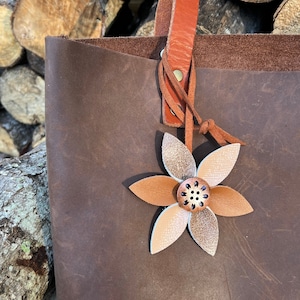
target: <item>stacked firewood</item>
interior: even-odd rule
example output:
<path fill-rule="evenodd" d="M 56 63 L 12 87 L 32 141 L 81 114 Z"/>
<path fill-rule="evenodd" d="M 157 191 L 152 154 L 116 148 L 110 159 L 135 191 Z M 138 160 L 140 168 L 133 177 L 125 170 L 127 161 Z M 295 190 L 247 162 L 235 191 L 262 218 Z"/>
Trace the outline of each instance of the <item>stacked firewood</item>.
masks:
<path fill-rule="evenodd" d="M 73 0 L 59 1 L 25 0 L 14 1 L 0 0 L 0 122 L 0 151 L 8 156 L 18 156 L 36 146 L 45 139 L 45 131 L 44 127 L 45 117 L 45 86 L 44 77 L 45 37 L 61 35 L 69 36 L 73 38 L 98 37 L 103 36 L 106 30 L 110 25 L 124 3 L 120 0 Z"/>

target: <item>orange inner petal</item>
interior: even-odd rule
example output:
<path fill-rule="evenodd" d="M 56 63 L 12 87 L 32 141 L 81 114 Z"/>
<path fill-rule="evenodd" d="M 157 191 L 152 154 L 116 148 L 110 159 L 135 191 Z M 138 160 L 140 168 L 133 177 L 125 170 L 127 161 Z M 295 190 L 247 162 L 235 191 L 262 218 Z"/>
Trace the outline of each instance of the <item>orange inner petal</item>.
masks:
<path fill-rule="evenodd" d="M 254 210 L 249 203 L 240 193 L 229 187 L 225 186 L 218 186 L 210 189 L 210 202 L 209 206 L 213 211 L 216 215 L 231 217 L 244 215 L 252 212 Z"/>
<path fill-rule="evenodd" d="M 178 182 L 172 178 L 168 176 L 160 175 L 155 176 L 147 177 L 131 185 L 129 188 L 135 195 L 143 200 L 148 203 L 158 206 L 167 206 L 176 203 L 176 193 Z"/>

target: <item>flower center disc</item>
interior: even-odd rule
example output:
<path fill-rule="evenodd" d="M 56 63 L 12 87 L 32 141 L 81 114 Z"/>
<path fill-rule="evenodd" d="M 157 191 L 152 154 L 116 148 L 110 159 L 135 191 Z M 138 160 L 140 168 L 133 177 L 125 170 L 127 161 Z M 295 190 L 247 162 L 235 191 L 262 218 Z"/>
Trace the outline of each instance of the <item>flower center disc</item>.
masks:
<path fill-rule="evenodd" d="M 201 178 L 193 177 L 195 178 L 190 178 L 182 182 L 179 187 L 177 191 L 177 201 L 180 207 L 186 210 L 191 212 L 195 212 L 204 210 L 209 203 L 210 192 L 208 183 Z"/>

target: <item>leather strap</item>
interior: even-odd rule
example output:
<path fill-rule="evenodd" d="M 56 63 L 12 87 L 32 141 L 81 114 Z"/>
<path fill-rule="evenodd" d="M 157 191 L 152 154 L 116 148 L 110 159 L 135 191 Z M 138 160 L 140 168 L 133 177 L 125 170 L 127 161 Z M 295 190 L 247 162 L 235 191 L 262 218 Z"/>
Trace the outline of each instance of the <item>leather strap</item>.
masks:
<path fill-rule="evenodd" d="M 192 152 L 193 140 L 193 131 L 196 129 L 205 136 L 208 132 L 220 146 L 229 143 L 239 143 L 245 146 L 244 142 L 236 138 L 216 125 L 213 119 L 203 121 L 197 112 L 194 107 L 194 100 L 196 85 L 196 74 L 195 67 L 192 55 L 198 15 L 199 0 L 189 0 L 188 6 L 185 0 L 161 0 L 158 5 L 156 17 L 155 32 L 156 35 L 164 35 L 168 32 L 168 36 L 166 48 L 162 55 L 162 59 L 159 65 L 158 72 L 158 77 L 163 100 L 162 102 L 163 108 L 162 112 L 164 123 L 170 126 L 177 127 L 184 125 L 185 129 L 185 143 L 188 149 Z M 178 70 L 182 73 L 182 78 L 179 82 L 177 77 L 173 74 L 174 70 Z M 194 118 L 198 124 L 198 126 L 194 124 Z"/>
<path fill-rule="evenodd" d="M 193 130 L 198 130 L 202 135 L 210 134 L 218 144 L 222 146 L 228 143 L 240 143 L 241 145 L 245 145 L 245 143 L 222 129 L 215 124 L 214 120 L 211 119 L 203 121 L 202 119 L 194 107 L 194 97 L 196 86 L 196 72 L 194 62 L 194 60 L 192 60 L 188 92 L 185 91 L 177 81 L 170 67 L 165 52 L 164 54 L 158 68 L 158 77 L 161 90 L 167 103 L 174 112 L 181 122 L 185 124 L 185 143 L 188 149 L 192 152 Z M 166 77 L 177 94 L 182 98 L 186 105 L 186 112 L 184 113 L 179 109 L 170 93 L 166 83 Z M 194 117 L 198 124 L 194 126 Z"/>
<path fill-rule="evenodd" d="M 191 64 L 194 41 L 198 16 L 199 0 L 188 0 L 188 4 L 186 0 L 161 0 L 158 4 L 156 17 L 155 32 L 156 35 L 165 35 L 168 31 L 168 38 L 166 48 L 167 60 L 172 70 L 179 70 L 182 74 L 182 79 L 179 84 L 187 91 L 188 90 L 189 72 Z M 163 120 L 165 124 L 175 127 L 179 127 L 183 125 L 183 123 L 170 108 L 166 101 L 163 101 Z M 175 102 L 181 109 L 184 113 L 186 105 L 183 100 L 172 88 L 168 79 L 166 77 L 166 85 Z"/>

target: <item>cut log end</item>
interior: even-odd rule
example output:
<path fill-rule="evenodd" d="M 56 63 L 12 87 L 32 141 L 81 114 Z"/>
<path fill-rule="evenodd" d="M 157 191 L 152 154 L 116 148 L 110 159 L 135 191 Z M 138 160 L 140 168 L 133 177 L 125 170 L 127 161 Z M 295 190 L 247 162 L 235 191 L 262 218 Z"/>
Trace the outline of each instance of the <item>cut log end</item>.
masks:
<path fill-rule="evenodd" d="M 13 12 L 11 8 L 5 5 L 0 5 L 0 33 L 1 31 L 0 38 L 0 67 L 6 67 L 11 66 L 18 62 L 22 55 L 23 49 L 15 37 L 13 33 L 12 28 L 11 18 Z"/>
<path fill-rule="evenodd" d="M 46 36 L 54 36 L 63 35 L 75 38 L 100 37 L 102 32 L 102 26 L 103 20 L 102 11 L 98 1 L 94 0 L 66 0 L 62 2 L 37 0 L 19 0 L 14 14 L 13 25 L 13 30 L 17 39 L 22 46 L 40 57 L 45 58 L 45 45 L 44 41 Z M 107 15 L 106 22 L 111 21 L 110 19 L 115 17 L 123 2 L 120 0 L 111 0 L 106 4 Z M 110 6 L 117 9 L 117 11 L 111 9 Z M 120 4 L 118 7 L 116 3 Z"/>
<path fill-rule="evenodd" d="M 299 0 L 284 0 L 277 10 L 274 15 L 274 27 L 273 34 L 300 34 L 300 9 Z"/>
<path fill-rule="evenodd" d="M 45 119 L 45 84 L 43 79 L 34 72 L 25 66 L 18 66 L 18 67 L 8 70 L 1 76 L 0 84 L 1 96 L 1 102 L 4 108 L 18 121 L 25 124 L 35 124 L 44 123 Z"/>

